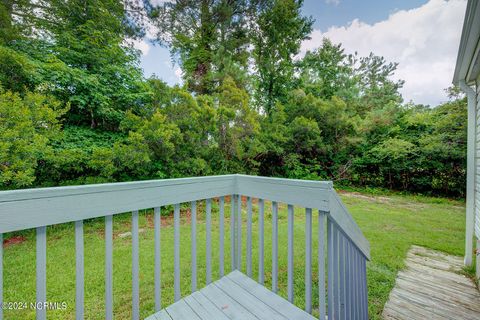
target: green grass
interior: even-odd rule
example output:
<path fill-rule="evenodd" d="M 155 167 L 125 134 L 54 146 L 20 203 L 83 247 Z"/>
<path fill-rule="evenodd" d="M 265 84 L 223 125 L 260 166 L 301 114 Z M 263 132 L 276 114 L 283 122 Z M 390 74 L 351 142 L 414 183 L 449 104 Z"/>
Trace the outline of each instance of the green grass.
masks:
<path fill-rule="evenodd" d="M 372 260 L 368 264 L 369 312 L 372 319 L 379 319 L 384 305 L 393 286 L 397 272 L 404 267 L 403 260 L 410 245 L 416 244 L 458 255 L 463 255 L 464 227 L 464 203 L 445 199 L 390 194 L 386 196 L 356 193 L 345 193 L 341 197 L 370 242 Z M 47 273 L 48 300 L 52 302 L 67 301 L 67 310 L 48 311 L 48 319 L 74 319 L 75 275 L 74 229 L 72 224 L 48 227 Z M 23 242 L 4 246 L 4 301 L 20 301 L 29 302 L 35 300 L 35 243 L 33 230 L 5 236 L 6 238 L 23 237 Z M 104 319 L 104 250 L 103 219 L 94 219 L 85 223 L 85 310 L 87 319 Z M 121 214 L 114 217 L 114 311 L 117 319 L 130 319 L 131 301 L 131 238 L 119 238 L 119 234 L 130 230 L 130 214 Z M 145 317 L 154 311 L 153 277 L 154 255 L 152 211 L 143 211 L 140 216 L 140 228 L 145 229 L 140 235 L 140 278 L 141 316 Z M 171 215 L 163 218 L 162 239 L 162 299 L 164 307 L 173 302 L 173 231 Z M 302 308 L 304 304 L 304 209 L 295 209 L 295 303 Z M 183 209 L 181 231 L 181 286 L 182 296 L 190 292 L 190 229 L 188 213 Z M 279 217 L 279 282 L 280 294 L 286 298 L 287 280 L 287 223 L 286 206 L 281 205 Z M 205 285 L 205 248 L 204 203 L 200 202 L 197 231 L 198 272 L 199 288 Z M 271 267 L 271 203 L 265 202 L 265 256 L 266 286 L 270 287 Z M 5 310 L 5 319 L 35 319 L 34 310 Z M 225 270 L 230 271 L 230 258 L 229 207 L 226 206 Z M 254 217 L 253 238 L 253 254 L 254 278 L 257 278 L 257 222 Z M 213 241 L 213 266 L 214 278 L 218 278 L 218 241 Z M 213 218 L 213 240 L 218 240 L 218 221 Z M 313 229 L 313 239 L 317 239 L 317 220 L 315 217 Z M 315 285 L 313 297 L 316 307 L 318 299 Z M 218 206 L 213 204 L 213 217 L 217 216 Z M 316 261 L 316 241 L 314 241 L 313 261 Z M 314 263 L 314 285 L 317 280 L 317 269 Z M 244 231 L 243 244 L 245 249 L 246 239 Z M 245 272 L 245 255 L 242 261 Z"/>

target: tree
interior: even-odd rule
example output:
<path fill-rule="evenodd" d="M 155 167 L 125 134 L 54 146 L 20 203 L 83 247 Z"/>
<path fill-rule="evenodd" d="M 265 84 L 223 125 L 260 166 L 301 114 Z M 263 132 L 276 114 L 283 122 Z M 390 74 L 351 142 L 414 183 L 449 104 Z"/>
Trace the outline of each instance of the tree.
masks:
<path fill-rule="evenodd" d="M 299 116 L 294 119 L 289 125 L 290 143 L 292 144 L 292 148 L 295 154 L 303 156 L 305 158 L 311 158 L 316 156 L 322 147 L 322 140 L 321 131 L 319 128 L 318 124 L 315 120 Z"/>
<path fill-rule="evenodd" d="M 27 0 L 3 0 L 0 4 L 0 45 L 9 46 L 15 41 L 21 40 L 31 36 L 36 33 L 39 34 L 43 30 L 42 26 L 55 24 L 55 20 L 50 19 L 49 15 L 51 7 L 50 3 L 55 2 L 55 0 L 48 1 L 44 0 L 31 1 Z"/>
<path fill-rule="evenodd" d="M 182 66 L 184 80 L 190 90 L 199 94 L 212 94 L 224 78 L 228 76 L 234 78 L 238 84 L 244 84 L 248 58 L 247 47 L 248 43 L 247 32 L 247 16 L 249 5 L 247 0 L 234 1 L 230 0 L 179 0 L 171 2 L 166 2 L 151 13 L 155 23 L 158 27 L 159 31 L 157 35 L 158 42 L 171 48 L 172 55 Z"/>
<path fill-rule="evenodd" d="M 262 7 L 255 22 L 256 24 L 253 30 L 253 56 L 255 61 L 256 75 L 256 100 L 257 104 L 266 114 L 270 115 L 277 101 L 284 102 L 288 91 L 292 88 L 294 73 L 294 66 L 293 57 L 299 53 L 301 42 L 307 39 L 312 29 L 313 19 L 301 15 L 302 0 L 273 0 L 271 1 L 266 1 L 266 5 Z"/>
<path fill-rule="evenodd" d="M 150 118 L 142 118 L 137 116 L 130 112 L 128 112 L 126 117 L 122 124 L 122 129 L 130 132 L 130 134 L 136 133 L 141 137 L 142 143 L 146 144 L 156 159 L 165 161 L 174 154 L 175 148 L 175 141 L 181 138 L 180 129 L 173 123 L 168 121 L 166 116 L 158 109 Z"/>
<path fill-rule="evenodd" d="M 298 117 L 303 117 L 315 121 L 320 131 L 319 136 L 323 144 L 317 144 L 313 153 L 310 153 L 308 157 L 304 156 L 298 159 L 305 165 L 311 162 L 321 163 L 321 176 L 328 176 L 329 179 L 336 179 L 344 175 L 343 168 L 341 171 L 340 167 L 349 166 L 352 159 L 356 152 L 355 145 L 356 130 L 355 123 L 359 120 L 350 116 L 348 110 L 348 106 L 344 101 L 339 98 L 334 96 L 330 99 L 324 99 L 317 97 L 311 93 L 307 94 L 302 89 L 298 89 L 293 91 L 289 94 L 285 108 L 288 123 L 295 121 Z M 295 149 L 288 151 L 296 154 Z M 312 127 L 312 123 L 308 123 L 308 127 Z"/>
<path fill-rule="evenodd" d="M 52 45 L 56 58 L 69 67 L 62 77 L 58 77 L 61 87 L 55 92 L 65 100 L 70 101 L 75 117 L 70 117 L 71 121 L 80 122 L 85 118 L 89 119 L 92 128 L 100 124 L 106 126 L 111 125 L 116 126 L 121 120 L 124 112 L 131 108 L 142 109 L 147 97 L 147 88 L 143 85 L 141 70 L 138 66 L 138 52 L 123 44 L 129 32 L 124 23 L 125 12 L 123 1 L 102 0 L 98 1 L 70 0 L 66 2 L 61 1 L 55 5 L 55 17 L 62 22 L 60 26 L 50 29 L 56 39 Z"/>
<path fill-rule="evenodd" d="M 21 66 L 19 74 L 9 72 L 7 67 L 0 66 L 0 78 L 6 86 L 19 92 L 24 85 L 30 90 L 40 87 L 56 96 L 61 102 L 70 103 L 71 107 L 67 122 L 81 124 L 89 123 L 93 128 L 98 125 L 115 128 L 121 120 L 125 111 L 131 108 L 142 109 L 149 98 L 147 87 L 143 81 L 142 72 L 138 65 L 138 52 L 125 44 L 126 38 L 133 34 L 129 23 L 125 22 L 126 13 L 123 0 L 75 0 L 63 1 L 57 0 L 43 1 L 9 0 L 0 7 L 0 14 L 10 15 L 10 21 L 4 23 L 5 27 L 0 35 L 8 33 L 8 29 L 17 30 L 15 38 L 5 36 L 0 43 L 9 49 L 15 51 L 15 56 L 0 47 L 0 53 L 4 58 L 8 52 L 8 58 Z M 16 83 L 15 89 L 10 83 Z"/>
<path fill-rule="evenodd" d="M 23 93 L 26 91 L 31 91 L 35 89 L 40 81 L 41 76 L 38 69 L 38 64 L 27 55 L 7 47 L 0 45 L 0 83 L 5 90 L 10 90 L 13 92 Z"/>
<path fill-rule="evenodd" d="M 10 91 L 3 91 L 0 87 L 0 134 L 1 138 L 0 143 L 0 184 L 1 188 L 12 187 L 23 187 L 32 185 L 36 179 L 35 171 L 39 160 L 46 156 L 51 150 L 48 144 L 51 138 L 60 133 L 60 119 L 67 109 L 61 108 L 60 103 L 51 97 L 38 93 L 26 92 L 24 97 Z"/>
<path fill-rule="evenodd" d="M 266 176 L 284 176 L 285 172 L 284 164 L 288 153 L 288 144 L 290 137 L 287 125 L 287 117 L 284 106 L 277 102 L 276 106 L 272 111 L 271 115 L 267 117 L 263 115 L 260 119 L 260 130 L 253 144 L 256 147 L 254 161 L 254 167 L 258 169 L 258 174 Z"/>
<path fill-rule="evenodd" d="M 216 96 L 218 102 L 217 115 L 217 134 L 216 139 L 220 149 L 226 161 L 239 160 L 243 158 L 248 146 L 253 140 L 254 135 L 258 132 L 258 116 L 256 112 L 249 107 L 249 97 L 246 91 L 237 87 L 233 79 L 227 78 L 220 87 Z"/>
<path fill-rule="evenodd" d="M 321 47 L 311 51 L 307 51 L 302 60 L 298 63 L 299 77 L 300 82 L 299 86 L 305 90 L 306 92 L 325 99 L 329 99 L 333 96 L 346 97 L 346 91 L 352 89 L 354 83 L 352 66 L 349 63 L 348 55 L 345 54 L 343 49 L 340 44 L 336 45 L 332 43 L 329 39 L 324 38 Z"/>
<path fill-rule="evenodd" d="M 398 67 L 398 63 L 387 62 L 385 58 L 371 54 L 366 57 L 351 56 L 352 64 L 354 67 L 354 76 L 357 80 L 357 84 L 359 89 L 359 95 L 355 102 L 358 113 L 363 115 L 367 112 L 376 109 L 380 109 L 389 104 L 400 104 L 402 101 L 402 97 L 399 91 L 403 86 L 404 80 L 393 80 L 392 77 Z"/>

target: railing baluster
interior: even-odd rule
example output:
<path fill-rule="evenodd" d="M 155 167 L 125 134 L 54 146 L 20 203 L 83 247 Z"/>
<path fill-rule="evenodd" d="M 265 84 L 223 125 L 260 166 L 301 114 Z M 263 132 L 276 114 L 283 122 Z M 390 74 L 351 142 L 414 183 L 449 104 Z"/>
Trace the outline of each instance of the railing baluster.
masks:
<path fill-rule="evenodd" d="M 326 319 L 325 290 L 325 245 L 324 241 L 325 237 L 325 219 L 327 213 L 323 211 L 319 211 L 318 214 L 318 277 L 319 299 L 319 319 L 324 320 Z"/>
<path fill-rule="evenodd" d="M 366 261 L 364 257 L 361 253 L 359 253 L 360 261 L 360 268 L 361 272 L 360 283 L 362 292 L 361 297 L 361 301 L 362 309 L 364 316 L 365 314 L 364 319 L 368 319 L 368 310 L 367 293 L 366 270 Z"/>
<path fill-rule="evenodd" d="M 237 253 L 237 269 L 241 271 L 242 267 L 242 197 L 241 195 L 237 195 Z"/>
<path fill-rule="evenodd" d="M 328 258 L 327 262 L 328 274 L 328 283 L 327 281 L 328 289 L 328 319 L 334 319 L 335 317 L 334 307 L 335 303 L 334 286 L 334 258 L 333 254 L 334 248 L 334 241 L 333 224 L 329 216 L 327 220 L 327 244 L 328 248 L 327 250 Z"/>
<path fill-rule="evenodd" d="M 264 200 L 262 199 L 258 199 L 258 209 L 259 215 L 258 219 L 259 245 L 258 251 L 259 257 L 258 283 L 259 282 L 262 286 L 264 283 Z"/>
<path fill-rule="evenodd" d="M 357 308 L 358 317 L 361 318 L 363 317 L 362 313 L 363 313 L 361 302 L 362 296 L 362 294 L 360 286 L 361 277 L 360 262 L 360 257 L 357 251 L 354 255 L 355 263 L 356 274 L 354 282 L 355 302 L 355 306 L 356 304 Z"/>
<path fill-rule="evenodd" d="M 181 296 L 180 289 L 180 204 L 175 204 L 174 209 L 174 300 L 176 301 L 180 300 Z"/>
<path fill-rule="evenodd" d="M 135 320 L 139 320 L 140 316 L 139 307 L 139 299 L 140 301 L 139 292 L 139 214 L 138 210 L 132 211 L 132 318 Z"/>
<path fill-rule="evenodd" d="M 272 291 L 277 294 L 278 288 L 278 206 L 277 202 L 272 202 Z"/>
<path fill-rule="evenodd" d="M 83 225 L 83 221 L 81 220 L 75 222 L 75 242 L 76 250 L 75 248 L 76 260 L 76 296 L 75 303 L 76 319 L 79 320 L 84 318 L 84 244 Z"/>
<path fill-rule="evenodd" d="M 196 291 L 197 289 L 197 263 L 196 242 L 196 218 L 197 214 L 196 205 L 196 201 L 192 201 L 191 204 L 191 291 L 192 293 Z"/>
<path fill-rule="evenodd" d="M 366 260 L 360 253 L 361 259 L 361 271 L 362 297 L 363 317 L 364 320 L 368 319 L 368 296 L 367 277 Z"/>
<path fill-rule="evenodd" d="M 335 307 L 335 318 L 333 319 L 339 319 L 341 314 L 340 311 L 341 301 L 340 303 L 339 284 L 340 286 L 339 279 L 339 257 L 338 253 L 339 245 L 338 246 L 339 240 L 339 233 L 336 225 L 334 224 L 333 230 L 334 238 L 333 250 L 334 270 L 333 268 L 334 276 L 334 293 L 335 299 L 334 297 Z"/>
<path fill-rule="evenodd" d="M 311 314 L 312 312 L 312 296 L 311 298 L 312 286 L 312 209 L 307 207 L 306 212 L 306 219 L 305 242 L 305 311 Z"/>
<path fill-rule="evenodd" d="M 338 250 L 339 258 L 339 265 L 340 287 L 340 319 L 345 319 L 346 317 L 345 302 L 345 294 L 346 290 L 345 285 L 345 249 L 344 251 L 345 245 L 345 238 L 343 234 L 344 233 L 340 231 L 339 233 L 338 231 L 339 237 L 339 252 Z"/>
<path fill-rule="evenodd" d="M 359 290 L 357 285 L 358 281 L 358 276 L 359 272 L 358 269 L 357 260 L 356 249 L 352 248 L 351 258 L 352 262 L 351 261 L 352 267 L 352 280 L 351 284 L 353 311 L 354 315 L 354 319 L 361 319 L 361 308 L 358 304 L 358 300 Z"/>
<path fill-rule="evenodd" d="M 105 218 L 105 318 L 108 320 L 112 320 L 113 318 L 113 261 L 113 219 L 112 215 L 106 215 Z"/>
<path fill-rule="evenodd" d="M 230 245 L 231 265 L 231 269 L 232 271 L 236 269 L 236 263 L 235 244 L 235 240 L 236 242 L 235 235 L 235 212 L 236 214 L 235 207 L 235 198 L 236 196 L 232 194 L 230 197 L 231 201 L 230 226 Z"/>
<path fill-rule="evenodd" d="M 44 303 L 47 301 L 46 296 L 46 247 L 47 243 L 46 230 L 46 226 L 36 228 L 36 303 Z M 36 310 L 36 320 L 42 320 L 46 319 L 46 309 L 42 307 Z"/>
<path fill-rule="evenodd" d="M 161 214 L 160 207 L 156 207 L 154 210 L 154 249 L 155 253 L 154 270 L 154 280 L 155 292 L 154 296 L 155 300 L 155 311 L 157 312 L 161 310 Z"/>
<path fill-rule="evenodd" d="M 225 204 L 223 195 L 219 200 L 219 273 L 220 277 L 224 277 L 224 202 Z"/>
<path fill-rule="evenodd" d="M 364 298 L 365 300 L 365 289 L 364 282 L 365 278 L 363 268 L 364 261 L 363 257 L 360 252 L 358 252 L 359 268 L 359 292 L 360 290 L 359 299 L 359 305 L 363 307 L 360 309 L 363 313 L 364 312 L 366 311 L 362 308 L 366 306 L 365 305 Z M 365 319 L 367 318 L 366 316 Z"/>
<path fill-rule="evenodd" d="M 352 283 L 354 283 L 356 279 L 355 259 L 355 256 L 356 248 L 352 243 L 352 254 L 351 252 L 352 258 L 351 256 L 352 264 L 351 262 L 352 268 Z M 359 308 L 355 303 L 356 292 L 353 289 L 352 292 L 352 297 L 353 311 L 354 317 L 358 319 L 359 318 L 357 314 L 358 314 L 360 309 Z"/>
<path fill-rule="evenodd" d="M 247 197 L 247 254 L 246 258 L 247 262 L 247 276 L 252 277 L 252 199 L 251 197 Z"/>
<path fill-rule="evenodd" d="M 354 266 L 355 270 L 354 275 L 354 284 L 355 292 L 354 303 L 356 306 L 357 319 L 363 319 L 363 311 L 364 313 L 363 307 L 361 302 L 362 298 L 362 293 L 361 284 L 362 274 L 360 260 L 361 255 L 357 249 L 355 249 L 354 252 Z"/>
<path fill-rule="evenodd" d="M 354 319 L 353 306 L 353 302 L 352 295 L 354 291 L 353 287 L 352 260 L 352 255 L 353 253 L 350 240 L 348 238 L 346 241 L 345 253 L 346 269 L 346 284 L 347 288 L 346 295 L 346 313 L 347 319 Z"/>
<path fill-rule="evenodd" d="M 4 234 L 0 233 L 0 320 L 4 319 L 3 318 L 3 273 L 3 235 Z"/>
<path fill-rule="evenodd" d="M 211 199 L 207 199 L 206 202 L 206 283 L 207 285 L 211 283 L 212 279 L 211 260 L 212 253 L 211 252 Z"/>
<path fill-rule="evenodd" d="M 294 284 L 293 267 L 294 269 L 293 260 L 293 251 L 294 247 L 293 243 L 294 231 L 294 210 L 293 205 L 288 205 L 288 299 L 292 304 L 294 300 Z"/>

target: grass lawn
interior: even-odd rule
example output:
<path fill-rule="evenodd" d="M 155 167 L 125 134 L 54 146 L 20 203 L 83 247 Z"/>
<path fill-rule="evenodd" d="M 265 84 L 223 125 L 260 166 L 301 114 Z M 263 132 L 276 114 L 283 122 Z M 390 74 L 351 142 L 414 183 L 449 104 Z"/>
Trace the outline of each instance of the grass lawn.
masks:
<path fill-rule="evenodd" d="M 369 313 L 371 319 L 380 319 L 382 309 L 394 284 L 397 271 L 404 267 L 403 260 L 410 245 L 416 244 L 458 255 L 463 255 L 464 235 L 464 206 L 462 202 L 444 199 L 398 195 L 378 196 L 348 192 L 340 195 L 370 243 L 372 260 L 368 264 Z M 47 259 L 47 299 L 51 302 L 67 302 L 67 309 L 48 311 L 48 319 L 74 319 L 75 278 L 74 223 L 49 227 L 47 231 L 48 238 Z M 35 233 L 31 230 L 5 236 L 6 240 L 4 252 L 4 301 L 35 302 Z M 94 219 L 85 223 L 85 307 L 86 319 L 104 319 L 104 250 L 103 219 Z M 130 215 L 124 214 L 114 216 L 114 312 L 117 319 L 130 319 L 131 301 L 131 238 L 118 236 L 130 229 Z M 153 271 L 154 263 L 153 224 L 153 211 L 147 210 L 140 213 L 140 280 L 141 316 L 145 317 L 154 312 L 154 294 Z M 162 302 L 165 307 L 173 302 L 173 221 L 169 210 L 162 209 L 165 214 L 162 223 Z M 303 309 L 304 303 L 304 208 L 295 208 L 295 303 Z M 182 296 L 190 293 L 190 224 L 189 213 L 186 206 L 182 211 L 181 238 L 181 286 Z M 279 216 L 279 281 L 280 295 L 287 296 L 287 207 L 281 204 Z M 205 249 L 204 202 L 200 202 L 198 208 L 197 243 L 199 289 L 205 285 Z M 265 202 L 265 255 L 266 287 L 271 286 L 271 203 Z M 216 202 L 213 206 L 213 248 L 213 266 L 214 279 L 218 278 L 218 207 Z M 34 311 L 28 308 L 24 310 L 5 310 L 5 319 L 35 319 Z M 226 209 L 225 268 L 227 273 L 230 269 L 229 205 Z M 254 213 L 253 254 L 254 278 L 257 277 L 258 266 L 257 241 L 257 221 Z M 316 213 L 314 213 L 313 240 L 317 239 Z M 314 305 L 318 306 L 317 286 L 314 285 Z M 314 265 L 314 284 L 317 280 L 317 266 Z M 316 241 L 314 241 L 313 254 L 316 262 Z M 244 229 L 243 241 L 245 249 L 246 238 Z M 245 271 L 245 257 L 243 257 L 243 271 Z"/>

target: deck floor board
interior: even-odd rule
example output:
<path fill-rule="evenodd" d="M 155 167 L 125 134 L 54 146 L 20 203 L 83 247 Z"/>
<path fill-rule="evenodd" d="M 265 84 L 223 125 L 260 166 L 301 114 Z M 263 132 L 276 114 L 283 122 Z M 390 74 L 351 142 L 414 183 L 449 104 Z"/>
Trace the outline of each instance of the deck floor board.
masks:
<path fill-rule="evenodd" d="M 184 320 L 197 319 L 206 320 L 268 320 L 272 319 L 283 320 L 315 320 L 313 316 L 295 306 L 288 301 L 262 286 L 239 271 L 234 271 L 202 289 L 178 301 L 146 319 L 151 320 L 161 319 Z"/>
<path fill-rule="evenodd" d="M 409 319 L 413 320 L 436 319 L 480 319 L 480 294 L 472 280 L 461 274 L 463 264 L 462 258 L 417 246 L 413 246 L 407 254 L 406 269 L 399 272 L 396 283 L 384 308 L 383 319 L 396 320 Z"/>

